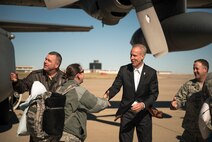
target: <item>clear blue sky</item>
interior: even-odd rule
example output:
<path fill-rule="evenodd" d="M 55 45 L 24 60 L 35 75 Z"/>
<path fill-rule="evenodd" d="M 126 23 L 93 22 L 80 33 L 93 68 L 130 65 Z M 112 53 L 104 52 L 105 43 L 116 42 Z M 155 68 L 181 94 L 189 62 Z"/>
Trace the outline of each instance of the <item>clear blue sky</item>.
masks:
<path fill-rule="evenodd" d="M 111 70 L 118 70 L 120 66 L 130 62 L 129 54 L 131 49 L 130 40 L 132 35 L 139 27 L 134 9 L 115 26 L 106 26 L 102 27 L 102 23 L 88 15 L 83 10 L 75 9 L 59 9 L 49 10 L 45 8 L 11 6 L 0 6 L 0 20 L 12 20 L 32 22 L 36 22 L 51 23 L 72 25 L 89 26 L 93 25 L 94 29 L 89 32 L 72 32 L 46 33 L 14 33 L 16 37 L 12 42 L 13 42 L 15 48 L 16 64 L 18 66 L 32 66 L 37 69 L 42 67 L 44 59 L 47 53 L 51 51 L 58 51 L 63 57 L 63 62 L 60 68 L 64 69 L 68 65 L 72 63 L 80 63 L 85 69 L 89 69 L 89 63 L 95 60 L 99 60 L 102 64 L 102 69 Z M 169 53 L 162 57 L 156 58 L 149 54 L 145 57 L 145 63 L 160 71 L 171 71 L 174 73 L 193 73 L 192 68 L 193 61 L 196 59 L 201 58 L 208 60 L 211 65 L 210 72 L 212 71 L 212 44 L 203 48 L 190 51 Z M 212 13 L 212 9 L 208 9 L 209 12 Z"/>

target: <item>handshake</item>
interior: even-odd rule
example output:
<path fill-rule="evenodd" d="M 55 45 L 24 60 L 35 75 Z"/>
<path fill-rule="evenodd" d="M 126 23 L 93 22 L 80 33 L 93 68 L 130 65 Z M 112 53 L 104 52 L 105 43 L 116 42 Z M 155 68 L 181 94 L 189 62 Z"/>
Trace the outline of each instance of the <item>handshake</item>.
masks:
<path fill-rule="evenodd" d="M 140 112 L 141 110 L 145 109 L 145 104 L 143 102 L 139 102 L 135 101 L 131 106 L 130 110 L 131 108 L 131 112 L 132 111 L 136 113 Z M 152 106 L 148 107 L 147 109 L 152 116 L 157 118 L 161 118 L 159 119 L 163 118 L 163 112 Z M 109 99 L 109 90 L 107 90 L 103 96 L 103 99 Z M 121 118 L 121 114 L 120 116 L 116 116 L 114 120 L 115 121 L 120 118 Z M 111 106 L 110 104 L 109 106 Z"/>
<path fill-rule="evenodd" d="M 107 90 L 103 96 L 103 100 L 104 99 L 108 100 L 108 106 L 112 106 L 111 105 L 108 99 L 109 99 L 109 90 Z"/>
<path fill-rule="evenodd" d="M 109 90 L 107 90 L 103 96 L 104 99 L 109 99 Z"/>

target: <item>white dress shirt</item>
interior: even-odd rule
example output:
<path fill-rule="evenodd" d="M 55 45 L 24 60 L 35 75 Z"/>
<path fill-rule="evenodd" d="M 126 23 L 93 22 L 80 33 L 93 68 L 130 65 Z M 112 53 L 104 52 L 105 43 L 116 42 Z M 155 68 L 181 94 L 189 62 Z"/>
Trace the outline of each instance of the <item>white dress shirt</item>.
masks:
<path fill-rule="evenodd" d="M 141 75 L 143 68 L 144 63 L 143 65 L 142 63 L 142 66 L 138 68 L 134 68 L 134 79 L 135 87 L 135 91 L 137 91 L 138 83 L 139 85 Z"/>

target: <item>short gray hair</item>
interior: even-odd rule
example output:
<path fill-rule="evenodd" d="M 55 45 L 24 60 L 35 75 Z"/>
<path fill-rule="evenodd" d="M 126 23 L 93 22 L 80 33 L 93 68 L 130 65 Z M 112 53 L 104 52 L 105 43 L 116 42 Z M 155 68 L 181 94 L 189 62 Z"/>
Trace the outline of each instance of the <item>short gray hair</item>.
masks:
<path fill-rule="evenodd" d="M 147 49 L 145 45 L 143 44 L 135 44 L 131 47 L 133 48 L 138 47 L 142 50 L 144 55 L 146 55 L 147 51 Z"/>
<path fill-rule="evenodd" d="M 62 62 L 62 57 L 59 53 L 55 51 L 52 51 L 47 54 L 51 55 L 55 55 L 57 59 L 58 64 L 59 64 L 58 68 L 59 68 Z"/>

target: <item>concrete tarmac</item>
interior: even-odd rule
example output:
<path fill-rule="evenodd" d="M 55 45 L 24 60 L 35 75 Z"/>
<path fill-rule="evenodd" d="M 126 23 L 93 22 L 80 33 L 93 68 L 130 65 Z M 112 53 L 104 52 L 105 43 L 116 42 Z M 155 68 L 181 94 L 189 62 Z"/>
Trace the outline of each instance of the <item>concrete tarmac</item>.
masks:
<path fill-rule="evenodd" d="M 153 142 L 179 142 L 183 129 L 181 126 L 185 111 L 179 110 L 173 111 L 169 109 L 170 102 L 175 94 L 183 83 L 184 83 L 188 80 L 193 78 L 193 75 L 186 75 L 162 74 L 158 75 L 159 85 L 159 95 L 157 101 L 155 105 L 158 109 L 164 112 L 164 119 L 153 118 Z M 116 113 L 120 100 L 121 100 L 122 90 L 110 101 L 112 106 L 106 109 L 99 113 L 89 114 L 87 124 L 87 137 L 85 142 L 118 142 L 119 128 L 119 120 L 114 121 L 114 114 Z M 17 136 L 16 132 L 17 132 L 18 125 L 19 120 L 22 115 L 22 111 L 17 109 L 10 113 L 10 125 L 4 126 L 0 126 L 0 142 L 29 142 L 29 136 Z M 111 85 L 113 81 L 115 76 L 112 77 L 105 74 L 98 78 L 86 78 L 83 84 L 88 90 L 97 96 L 102 97 L 104 93 Z M 134 134 L 134 138 L 133 142 L 137 142 L 137 137 L 135 132 Z M 25 92 L 24 96 L 26 99 L 29 95 Z"/>

